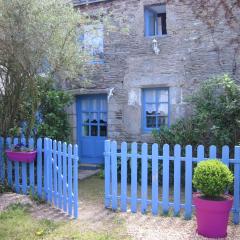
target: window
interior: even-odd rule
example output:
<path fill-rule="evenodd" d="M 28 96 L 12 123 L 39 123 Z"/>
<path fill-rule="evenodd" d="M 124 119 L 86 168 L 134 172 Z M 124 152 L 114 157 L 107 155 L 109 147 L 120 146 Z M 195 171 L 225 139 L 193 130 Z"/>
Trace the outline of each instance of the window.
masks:
<path fill-rule="evenodd" d="M 142 116 L 143 118 L 143 130 L 146 131 L 150 131 L 154 129 L 159 129 L 163 126 L 168 126 L 169 124 L 169 89 L 167 88 L 158 88 L 156 89 L 144 89 L 143 92 L 142 102 L 143 112 Z"/>
<path fill-rule="evenodd" d="M 160 36 L 165 35 L 167 34 L 166 15 L 166 5 L 164 4 L 157 4 L 159 5 L 155 5 L 145 6 L 144 12 L 145 18 L 145 36 Z"/>
<path fill-rule="evenodd" d="M 97 25 L 88 25 L 84 26 L 84 28 L 83 33 L 79 35 L 79 39 L 78 40 L 83 48 L 93 59 L 92 59 L 91 63 L 96 63 L 103 62 L 104 54 L 104 38 L 103 25 L 101 24 Z"/>

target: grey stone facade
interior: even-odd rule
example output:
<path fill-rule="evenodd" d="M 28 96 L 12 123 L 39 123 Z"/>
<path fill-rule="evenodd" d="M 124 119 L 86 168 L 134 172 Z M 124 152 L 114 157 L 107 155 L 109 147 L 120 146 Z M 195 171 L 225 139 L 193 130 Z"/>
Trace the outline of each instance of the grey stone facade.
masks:
<path fill-rule="evenodd" d="M 83 88 L 80 83 L 71 90 L 74 95 L 104 93 L 108 94 L 110 89 L 114 87 L 114 94 L 110 99 L 108 103 L 108 136 L 110 139 L 134 141 L 151 141 L 151 134 L 144 133 L 141 128 L 141 107 L 142 103 L 141 99 L 142 89 L 152 87 L 169 87 L 170 93 L 170 120 L 172 124 L 179 118 L 186 117 L 188 108 L 184 102 L 184 98 L 195 90 L 200 82 L 212 76 L 227 73 L 233 74 L 233 68 L 236 76 L 240 77 L 240 70 L 238 66 L 240 59 L 239 55 L 236 56 L 235 69 L 233 65 L 233 57 L 235 52 L 235 48 L 234 44 L 229 44 L 230 38 L 237 33 L 232 29 L 226 26 L 223 16 L 219 18 L 217 30 L 212 34 L 206 24 L 195 16 L 190 6 L 176 1 L 166 4 L 167 22 L 168 35 L 156 38 L 160 49 L 160 54 L 156 55 L 152 49 L 152 43 L 153 37 L 144 37 L 144 5 L 163 3 L 165 2 L 161 0 L 113 0 L 78 6 L 84 11 L 90 11 L 101 8 L 106 12 L 110 12 L 113 16 L 114 21 L 120 29 L 127 26 L 129 30 L 128 35 L 121 32 L 114 32 L 104 37 L 104 64 L 94 66 L 95 70 L 90 77 L 90 84 Z M 75 104 L 69 109 L 69 116 L 72 123 L 74 136 L 73 137 L 76 142 L 77 130 L 76 107 Z"/>

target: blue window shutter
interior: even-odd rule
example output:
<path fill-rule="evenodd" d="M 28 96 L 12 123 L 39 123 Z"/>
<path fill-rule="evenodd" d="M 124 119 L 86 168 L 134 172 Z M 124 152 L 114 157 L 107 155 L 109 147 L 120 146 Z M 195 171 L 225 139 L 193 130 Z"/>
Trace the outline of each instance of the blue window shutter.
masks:
<path fill-rule="evenodd" d="M 149 32 L 149 10 L 147 9 L 144 10 L 145 25 L 145 36 L 149 36 L 150 35 Z"/>
<path fill-rule="evenodd" d="M 158 28 L 158 17 L 156 13 L 154 14 L 155 16 L 154 15 L 155 23 L 155 34 L 156 36 L 159 35 Z"/>
<path fill-rule="evenodd" d="M 146 8 L 145 8 L 144 12 L 145 22 L 145 36 L 155 36 L 157 32 L 157 29 L 155 29 L 157 26 L 157 14 L 154 12 Z"/>

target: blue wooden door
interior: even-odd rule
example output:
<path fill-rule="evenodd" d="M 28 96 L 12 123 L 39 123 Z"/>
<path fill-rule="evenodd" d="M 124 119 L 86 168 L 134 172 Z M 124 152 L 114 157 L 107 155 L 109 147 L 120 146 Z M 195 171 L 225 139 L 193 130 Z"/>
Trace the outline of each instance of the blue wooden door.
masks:
<path fill-rule="evenodd" d="M 104 160 L 103 151 L 104 153 L 104 142 L 107 137 L 107 95 L 85 95 L 77 97 L 77 135 L 79 148 L 80 162 L 90 164 L 103 164 Z"/>

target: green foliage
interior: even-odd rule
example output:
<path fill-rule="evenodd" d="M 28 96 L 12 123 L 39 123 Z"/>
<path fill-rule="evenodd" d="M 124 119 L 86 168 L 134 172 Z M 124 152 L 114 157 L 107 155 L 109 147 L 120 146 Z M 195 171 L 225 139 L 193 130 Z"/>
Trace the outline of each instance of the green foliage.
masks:
<path fill-rule="evenodd" d="M 204 196 L 208 198 L 213 199 L 221 197 L 221 195 L 225 193 L 228 188 L 229 188 L 233 181 L 233 175 L 226 165 L 225 165 L 221 162 L 217 160 L 207 160 L 209 161 L 204 161 L 199 163 L 194 172 L 193 183 L 194 187 L 201 191 L 201 192 Z"/>
<path fill-rule="evenodd" d="M 38 194 L 31 189 L 30 188 L 29 195 L 30 199 L 36 203 L 38 204 L 42 204 L 46 203 L 46 201 L 42 196 L 42 198 L 38 196 Z"/>
<path fill-rule="evenodd" d="M 188 144 L 197 145 L 202 144 L 206 146 L 213 145 L 221 146 L 226 145 L 233 146 L 239 144 L 240 140 L 240 87 L 227 75 L 217 77 L 208 80 L 201 84 L 198 90 L 186 100 L 191 106 L 193 110 L 191 116 L 187 119 L 181 119 L 169 128 L 162 128 L 161 131 L 153 131 L 154 140 L 160 144 L 168 143 L 169 144 L 180 144 L 184 146 Z"/>
<path fill-rule="evenodd" d="M 90 67 L 86 68 L 86 65 L 89 61 L 91 57 L 88 52 L 84 50 L 82 42 L 76 41 L 80 34 L 84 34 L 84 25 L 91 24 L 95 26 L 101 22 L 107 25 L 107 21 L 96 10 L 94 18 L 80 12 L 73 8 L 72 4 L 68 4 L 63 0 L 0 0 L 0 87 L 0 135 L 7 136 L 10 132 L 14 134 L 20 126 L 22 121 L 27 121 L 27 126 L 26 135 L 30 136 L 34 125 L 36 111 L 39 105 L 40 98 L 38 90 L 38 85 L 39 75 L 44 76 L 46 79 L 53 78 L 59 87 L 66 83 L 69 85 L 80 84 L 79 76 L 82 76 L 87 68 L 89 72 Z M 42 126 L 42 132 L 54 132 L 46 126 Z M 56 95 L 49 93 L 50 101 L 56 101 Z M 49 122 L 54 120 L 55 116 L 48 116 Z M 60 127 L 61 123 L 56 120 L 56 124 Z M 56 132 L 51 135 L 55 136 Z"/>
<path fill-rule="evenodd" d="M 0 182 L 0 195 L 1 193 L 12 192 L 12 188 L 8 185 L 6 181 L 4 183 Z"/>
<path fill-rule="evenodd" d="M 37 133 L 38 137 L 43 137 L 47 136 L 54 139 L 68 142 L 70 135 L 71 131 L 68 119 L 68 116 L 65 110 L 71 104 L 72 100 L 71 95 L 61 90 L 55 90 L 53 84 L 48 83 L 48 84 L 39 84 L 40 98 L 40 104 L 39 109 L 41 121 L 37 126 Z"/>

